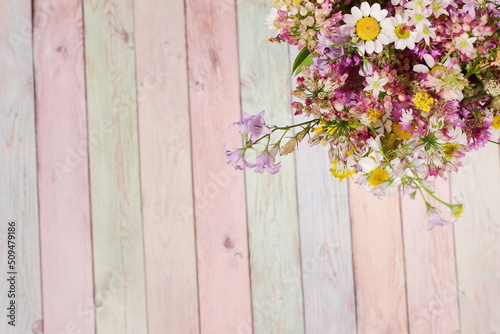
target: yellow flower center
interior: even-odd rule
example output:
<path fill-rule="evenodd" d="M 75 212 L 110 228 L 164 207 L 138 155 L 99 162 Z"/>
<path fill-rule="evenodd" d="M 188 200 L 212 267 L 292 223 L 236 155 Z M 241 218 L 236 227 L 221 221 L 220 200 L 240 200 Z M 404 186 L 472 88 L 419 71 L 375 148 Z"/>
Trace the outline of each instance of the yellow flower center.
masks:
<path fill-rule="evenodd" d="M 384 113 L 374 108 L 369 108 L 366 113 L 368 117 L 369 117 L 371 122 L 373 123 L 377 122 L 378 119 L 384 115 Z"/>
<path fill-rule="evenodd" d="M 437 65 L 433 67 L 429 72 L 430 74 L 434 74 L 434 73 L 442 71 L 446 69 L 447 68 L 441 65 Z"/>
<path fill-rule="evenodd" d="M 495 115 L 497 116 L 494 116 L 492 124 L 492 127 L 496 129 L 500 129 L 500 115 Z"/>
<path fill-rule="evenodd" d="M 456 218 L 460 217 L 463 213 L 464 209 L 462 204 L 451 205 L 451 211 L 454 217 Z"/>
<path fill-rule="evenodd" d="M 434 104 L 434 100 L 428 93 L 424 92 L 418 92 L 412 100 L 416 107 L 421 110 L 425 112 L 429 112 L 430 111 L 430 107 Z"/>
<path fill-rule="evenodd" d="M 381 29 L 380 25 L 377 20 L 371 17 L 362 17 L 356 24 L 355 28 L 357 36 L 363 40 L 368 41 L 372 41 L 376 39 L 379 34 Z"/>
<path fill-rule="evenodd" d="M 372 173 L 368 179 L 369 184 L 374 188 L 385 182 L 390 179 L 389 175 L 387 171 L 381 168 L 376 168 Z"/>
<path fill-rule="evenodd" d="M 395 31 L 396 36 L 400 39 L 405 39 L 409 38 L 410 34 L 410 29 L 404 25 L 403 24 L 399 24 L 401 25 L 396 26 Z"/>
<path fill-rule="evenodd" d="M 401 127 L 398 123 L 393 123 L 392 126 L 392 130 L 396 137 L 402 140 L 410 139 L 412 137 L 411 133 L 411 129 L 407 131 L 403 130 Z"/>
<path fill-rule="evenodd" d="M 457 144 L 447 143 L 444 147 L 444 153 L 446 157 L 447 158 L 449 159 L 453 157 L 454 155 L 458 150 L 459 145 Z"/>

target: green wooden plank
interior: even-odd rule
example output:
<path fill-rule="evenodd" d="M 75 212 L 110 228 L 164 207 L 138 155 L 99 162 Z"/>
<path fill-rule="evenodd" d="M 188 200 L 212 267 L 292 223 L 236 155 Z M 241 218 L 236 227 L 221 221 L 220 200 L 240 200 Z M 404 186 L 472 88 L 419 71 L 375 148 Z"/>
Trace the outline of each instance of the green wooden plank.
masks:
<path fill-rule="evenodd" d="M 88 125 L 93 237 L 96 319 L 97 333 L 145 333 L 147 327 L 144 265 L 139 166 L 134 48 L 133 7 L 132 0 L 121 1 L 115 0 L 102 2 L 86 0 L 84 6 L 85 43 L 88 108 Z"/>
<path fill-rule="evenodd" d="M 252 291 L 254 329 L 255 334 L 280 333 L 304 333 L 304 326 L 301 269 L 295 174 L 295 166 L 293 156 L 285 157 L 280 172 L 273 176 L 266 174 L 257 174 L 250 170 L 246 171 L 246 184 Z M 272 4 L 266 0 L 253 1 L 247 0 L 239 0 L 237 4 L 238 12 L 239 53 L 241 85 L 242 111 L 253 115 L 267 109 L 265 117 L 267 124 L 292 124 L 292 112 L 290 106 L 290 71 L 288 49 L 286 45 L 270 44 L 268 40 L 269 31 L 263 22 Z"/>

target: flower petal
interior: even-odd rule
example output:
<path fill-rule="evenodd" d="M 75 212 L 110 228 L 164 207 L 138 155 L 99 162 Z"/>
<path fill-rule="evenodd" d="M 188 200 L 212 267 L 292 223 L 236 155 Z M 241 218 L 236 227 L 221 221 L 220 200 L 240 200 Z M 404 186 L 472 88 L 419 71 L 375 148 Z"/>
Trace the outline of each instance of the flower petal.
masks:
<path fill-rule="evenodd" d="M 364 17 L 366 17 L 370 15 L 370 6 L 367 2 L 363 2 L 360 7 L 360 9 Z M 353 9 L 356 8 L 355 6 Z"/>
<path fill-rule="evenodd" d="M 352 15 L 356 20 L 357 21 L 363 17 L 363 13 L 361 11 L 358 7 L 352 7 L 351 12 Z"/>
<path fill-rule="evenodd" d="M 366 53 L 369 54 L 373 53 L 375 48 L 375 43 L 372 41 L 366 41 L 365 45 L 366 47 Z"/>
<path fill-rule="evenodd" d="M 429 72 L 429 68 L 426 66 L 422 64 L 416 64 L 418 65 L 414 65 L 413 70 L 414 72 L 423 73 L 427 73 Z"/>

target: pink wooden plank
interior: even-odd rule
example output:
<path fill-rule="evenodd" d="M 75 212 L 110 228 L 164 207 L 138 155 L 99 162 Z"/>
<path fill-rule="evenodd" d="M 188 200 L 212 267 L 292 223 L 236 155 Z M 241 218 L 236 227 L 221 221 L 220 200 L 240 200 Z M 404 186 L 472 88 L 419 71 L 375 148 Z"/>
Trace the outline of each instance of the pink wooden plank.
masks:
<path fill-rule="evenodd" d="M 247 232 L 243 173 L 231 171 L 229 166 L 225 166 L 226 159 L 221 152 L 221 145 L 227 141 L 229 147 L 241 146 L 236 129 L 228 130 L 228 126 L 240 117 L 238 62 L 236 31 L 235 3 L 231 0 L 216 1 L 204 0 L 188 0 L 186 4 L 189 78 L 192 139 L 193 172 L 198 263 L 200 322 L 202 333 L 251 333 L 251 310 Z"/>
<path fill-rule="evenodd" d="M 41 293 L 37 175 L 34 91 L 33 81 L 32 14 L 31 1 L 24 0 L 10 1 L 0 0 L 0 148 L 0 274 L 0 305 L 1 311 L 0 334 L 42 333 L 42 306 Z M 8 222 L 15 222 L 15 238 L 8 244 Z M 6 281 L 14 275 L 14 281 Z M 14 314 L 8 309 L 15 308 Z M 12 262 L 8 264 L 8 254 Z M 17 274 L 6 274 L 13 271 Z M 10 292 L 15 290 L 15 296 Z"/>
<path fill-rule="evenodd" d="M 426 210 L 424 202 L 418 194 L 416 199 L 412 200 L 408 197 L 402 198 L 402 212 L 407 288 L 408 310 L 410 332 L 415 334 L 442 333 L 458 333 L 460 329 L 454 245 L 453 225 L 447 225 L 443 227 L 435 227 L 432 231 L 427 230 Z M 450 195 L 449 182 L 437 182 L 436 195 L 443 200 L 450 202 Z M 435 201 L 428 201 L 433 205 L 440 207 Z"/>
<path fill-rule="evenodd" d="M 62 333 L 73 332 L 94 333 L 95 323 L 94 319 L 92 257 L 89 192 L 86 112 L 82 12 L 82 1 L 54 2 L 50 0 L 38 0 L 35 4 L 35 17 L 40 19 L 35 26 L 34 35 L 38 152 L 38 162 L 42 275 L 43 287 L 44 329 L 45 333 Z"/>
<path fill-rule="evenodd" d="M 146 278 L 148 313 L 148 325 L 150 333 L 199 333 L 196 252 L 193 209 L 193 191 L 192 182 L 190 132 L 184 2 L 180 1 L 145 0 L 135 1 L 134 7 L 138 95 L 140 148 Z"/>
<path fill-rule="evenodd" d="M 362 334 L 369 333 L 408 333 L 407 309 L 406 303 L 402 237 L 399 199 L 398 195 L 380 200 L 351 182 L 349 187 L 354 259 L 354 268 L 356 287 L 356 298 L 358 329 L 358 333 Z"/>

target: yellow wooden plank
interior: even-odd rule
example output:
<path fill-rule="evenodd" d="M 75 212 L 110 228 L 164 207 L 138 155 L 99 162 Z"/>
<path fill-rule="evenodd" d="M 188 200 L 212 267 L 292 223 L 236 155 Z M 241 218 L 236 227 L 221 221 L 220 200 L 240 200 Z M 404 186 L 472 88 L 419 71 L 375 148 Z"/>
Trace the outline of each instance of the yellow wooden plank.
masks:
<path fill-rule="evenodd" d="M 135 69 L 134 54 L 133 2 L 131 0 L 121 1 L 116 0 L 106 1 L 84 0 L 84 7 L 89 143 L 94 263 L 96 319 L 97 333 L 144 333 L 147 327 L 142 225 L 137 124 Z"/>

